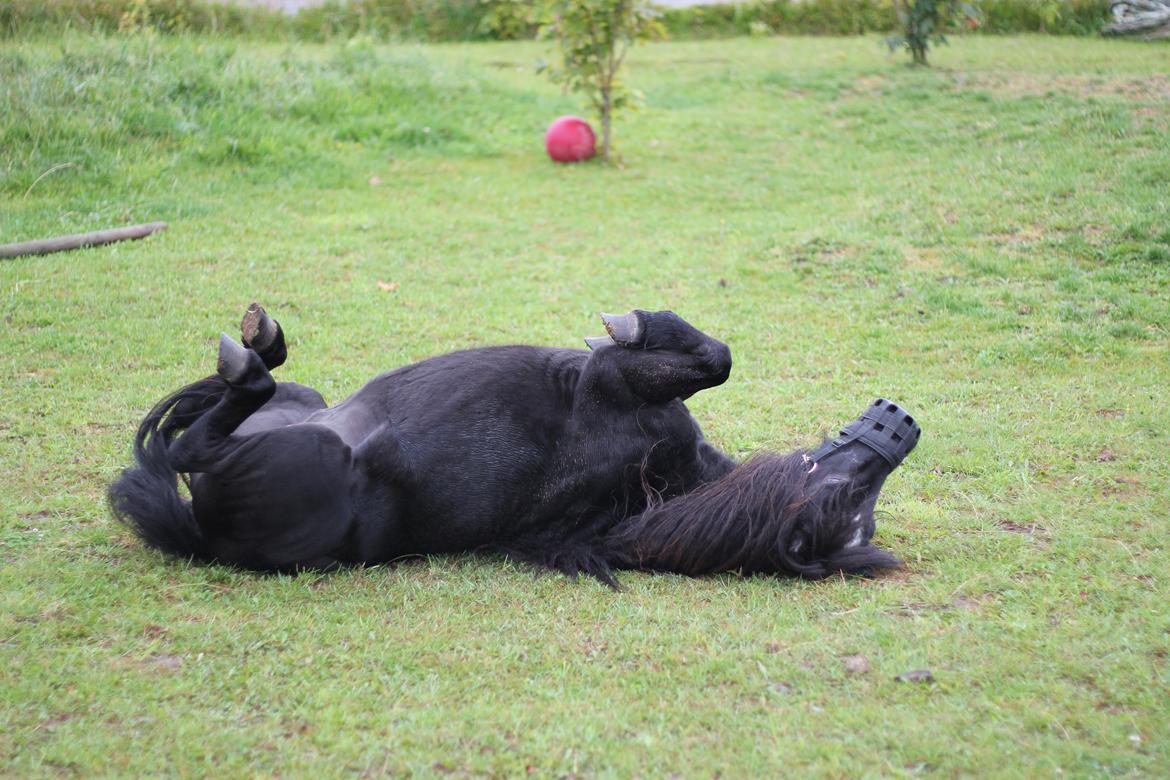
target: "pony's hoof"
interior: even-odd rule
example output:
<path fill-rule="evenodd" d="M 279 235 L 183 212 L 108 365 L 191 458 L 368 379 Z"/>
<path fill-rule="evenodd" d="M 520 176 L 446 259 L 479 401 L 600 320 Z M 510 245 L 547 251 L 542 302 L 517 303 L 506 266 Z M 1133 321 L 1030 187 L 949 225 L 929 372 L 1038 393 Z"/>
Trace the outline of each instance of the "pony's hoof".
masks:
<path fill-rule="evenodd" d="M 248 369 L 248 350 L 236 342 L 225 333 L 221 333 L 217 365 L 217 374 L 229 383 L 239 382 L 244 376 Z"/>
<path fill-rule="evenodd" d="M 608 334 L 617 345 L 623 347 L 635 347 L 641 345 L 643 334 L 642 324 L 635 310 L 622 315 L 617 315 L 602 313 L 600 316 Z"/>
<path fill-rule="evenodd" d="M 838 438 L 826 443 L 808 458 L 814 464 L 854 441 L 862 443 L 882 457 L 892 469 L 896 468 L 916 446 L 921 434 L 921 429 L 912 416 L 890 401 L 879 398 L 856 420 L 845 427 Z"/>
<path fill-rule="evenodd" d="M 279 332 L 277 324 L 258 303 L 253 302 L 249 307 L 241 322 L 241 332 L 244 345 L 260 352 L 267 350 L 275 341 Z"/>

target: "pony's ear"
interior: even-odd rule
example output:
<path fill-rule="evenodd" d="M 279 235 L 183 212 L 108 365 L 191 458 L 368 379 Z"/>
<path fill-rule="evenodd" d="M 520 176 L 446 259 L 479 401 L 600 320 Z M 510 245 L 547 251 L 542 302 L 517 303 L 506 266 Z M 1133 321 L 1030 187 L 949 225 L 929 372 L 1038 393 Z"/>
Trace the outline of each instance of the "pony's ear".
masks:
<path fill-rule="evenodd" d="M 840 572 L 867 575 L 878 569 L 893 569 L 901 567 L 901 561 L 891 554 L 877 547 L 869 545 L 854 547 L 841 548 L 828 557 L 823 563 L 828 572 Z"/>

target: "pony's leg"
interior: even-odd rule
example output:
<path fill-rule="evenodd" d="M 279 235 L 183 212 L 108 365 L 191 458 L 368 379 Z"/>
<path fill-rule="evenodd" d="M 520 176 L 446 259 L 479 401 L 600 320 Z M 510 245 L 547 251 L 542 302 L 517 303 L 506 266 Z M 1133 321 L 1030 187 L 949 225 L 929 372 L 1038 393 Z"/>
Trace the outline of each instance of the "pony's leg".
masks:
<path fill-rule="evenodd" d="M 215 555 L 221 560 L 260 570 L 293 571 L 304 569 L 329 569 L 343 563 L 356 563 L 376 557 L 384 534 L 370 523 L 359 522 L 356 505 L 372 496 L 364 487 L 361 471 L 354 469 L 352 451 L 335 432 L 325 426 L 306 423 L 275 428 L 248 435 L 233 435 L 221 449 L 223 457 L 212 472 L 193 475 L 190 485 L 195 519 L 214 542 Z M 385 503 L 377 508 L 391 514 L 391 506 Z"/>
<path fill-rule="evenodd" d="M 194 423 L 168 448 L 168 460 L 175 471 L 182 473 L 213 471 L 223 460 L 228 438 L 244 421 L 272 398 L 276 391 L 276 384 L 261 357 L 256 351 L 242 347 L 225 334 L 221 334 L 217 372 L 227 385 L 227 389 L 220 400 Z"/>
<path fill-rule="evenodd" d="M 595 353 L 591 361 L 596 379 L 606 383 L 617 377 L 640 399 L 653 403 L 663 403 L 676 398 L 685 399 L 696 392 L 724 383 L 731 371 L 731 354 L 727 345 L 703 333 L 672 312 L 650 312 L 635 310 L 623 315 L 601 315 L 609 336 L 603 338 L 585 340 Z"/>
<path fill-rule="evenodd" d="M 287 349 L 283 332 L 278 322 L 270 317 L 261 305 L 253 301 L 241 320 L 241 332 L 243 344 L 256 352 L 261 358 L 267 369 L 272 370 L 283 364 L 287 358 Z"/>
<path fill-rule="evenodd" d="M 311 389 L 274 381 L 260 354 L 222 335 L 217 370 L 227 387 L 219 401 L 170 445 L 166 456 L 173 470 L 190 476 L 193 515 L 210 547 L 209 557 L 255 569 L 281 571 L 331 568 L 342 563 L 357 562 L 379 532 L 355 526 L 353 481 L 359 476 L 354 469 L 351 449 L 335 432 L 325 426 L 302 422 L 320 399 Z"/>

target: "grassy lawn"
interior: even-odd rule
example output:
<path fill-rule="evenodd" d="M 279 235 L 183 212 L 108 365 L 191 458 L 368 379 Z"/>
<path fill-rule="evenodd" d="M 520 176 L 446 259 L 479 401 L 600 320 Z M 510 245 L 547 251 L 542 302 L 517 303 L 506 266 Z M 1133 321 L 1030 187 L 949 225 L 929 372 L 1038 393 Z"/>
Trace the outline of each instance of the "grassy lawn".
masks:
<path fill-rule="evenodd" d="M 648 104 L 618 124 L 624 168 L 556 167 L 543 158 L 541 135 L 550 118 L 578 107 L 531 70 L 540 44 L 289 47 L 216 40 L 74 39 L 0 43 L 0 243 L 163 218 L 171 230 L 142 242 L 0 264 L 0 775 L 342 776 L 392 774 L 562 777 L 964 775 L 1164 776 L 1170 766 L 1170 458 L 1170 47 L 1083 39 L 971 38 L 934 52 L 930 71 L 887 59 L 877 39 L 774 39 L 652 45 L 635 51 L 629 76 Z M 731 345 L 737 362 L 730 381 L 690 404 L 712 441 L 737 454 L 812 444 L 881 393 L 906 405 L 924 427 L 923 442 L 886 487 L 876 541 L 907 560 L 904 570 L 875 579 L 812 583 L 728 576 L 700 580 L 624 573 L 622 593 L 494 560 L 436 558 L 326 576 L 265 577 L 165 560 L 146 551 L 108 517 L 103 489 L 128 459 L 133 426 L 161 395 L 213 370 L 215 340 L 254 298 L 267 304 L 292 338 L 283 378 L 309 383 L 337 402 L 379 371 L 456 348 L 508 342 L 571 346 L 598 332 L 597 311 L 669 307 Z M 930 669 L 934 684 L 895 681 L 912 669 Z"/>

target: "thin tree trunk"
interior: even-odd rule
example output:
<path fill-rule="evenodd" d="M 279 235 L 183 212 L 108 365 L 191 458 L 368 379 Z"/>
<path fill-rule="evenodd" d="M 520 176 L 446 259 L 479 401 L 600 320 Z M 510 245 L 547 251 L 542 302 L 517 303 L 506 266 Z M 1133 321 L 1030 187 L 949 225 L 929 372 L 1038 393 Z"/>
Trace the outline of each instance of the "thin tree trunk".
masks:
<path fill-rule="evenodd" d="M 602 125 L 603 129 L 603 152 L 602 157 L 605 162 L 609 162 L 610 155 L 611 135 L 611 104 L 610 87 L 606 86 L 603 90 Z"/>

